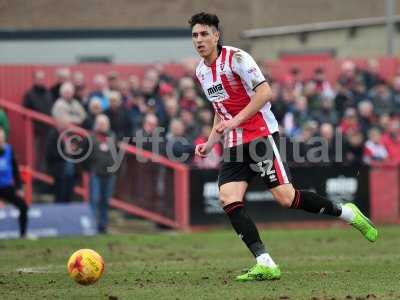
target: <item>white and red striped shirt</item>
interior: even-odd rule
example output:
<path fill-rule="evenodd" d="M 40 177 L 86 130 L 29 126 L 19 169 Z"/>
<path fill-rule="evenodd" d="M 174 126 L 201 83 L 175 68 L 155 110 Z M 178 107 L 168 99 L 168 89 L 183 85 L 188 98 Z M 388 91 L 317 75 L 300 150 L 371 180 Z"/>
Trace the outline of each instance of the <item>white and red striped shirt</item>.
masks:
<path fill-rule="evenodd" d="M 196 69 L 196 75 L 207 97 L 212 103 L 216 113 L 220 116 L 222 120 L 230 120 L 246 107 L 255 93 L 254 91 L 257 86 L 266 81 L 260 69 L 252 57 L 244 51 L 233 47 L 223 46 L 217 59 L 211 66 L 207 66 L 203 59 L 198 65 Z M 241 124 L 235 129 L 225 133 L 225 147 L 231 147 L 247 143 L 260 137 L 270 135 L 278 130 L 278 124 L 273 114 L 270 109 L 271 105 L 269 102 L 263 107 L 252 117 Z"/>

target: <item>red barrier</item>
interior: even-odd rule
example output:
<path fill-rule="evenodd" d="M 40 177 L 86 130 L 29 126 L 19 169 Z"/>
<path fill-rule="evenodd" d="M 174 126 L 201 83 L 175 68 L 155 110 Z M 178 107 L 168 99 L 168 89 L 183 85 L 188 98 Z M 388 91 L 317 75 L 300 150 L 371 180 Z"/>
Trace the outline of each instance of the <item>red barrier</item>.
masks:
<path fill-rule="evenodd" d="M 369 182 L 370 186 L 370 213 L 371 219 L 377 222 L 386 223 L 395 222 L 399 221 L 400 216 L 399 205 L 400 195 L 399 166 L 391 163 L 386 163 L 384 164 L 376 164 L 372 166 L 371 165 Z"/>

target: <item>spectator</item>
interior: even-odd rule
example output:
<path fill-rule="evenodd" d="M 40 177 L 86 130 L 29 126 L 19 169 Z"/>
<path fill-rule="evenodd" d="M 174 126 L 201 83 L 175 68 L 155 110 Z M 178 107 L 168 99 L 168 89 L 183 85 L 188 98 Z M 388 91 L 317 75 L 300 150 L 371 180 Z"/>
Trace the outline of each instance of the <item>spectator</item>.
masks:
<path fill-rule="evenodd" d="M 33 85 L 25 94 L 23 101 L 23 106 L 27 108 L 46 115 L 51 116 L 51 110 L 53 103 L 52 95 L 45 85 L 45 73 L 40 70 L 34 73 L 33 81 Z"/>
<path fill-rule="evenodd" d="M 400 112 L 400 76 L 396 76 L 393 80 L 392 87 L 392 92 L 394 108 L 394 110 L 398 115 Z"/>
<path fill-rule="evenodd" d="M 178 117 L 179 110 L 178 101 L 175 99 L 171 99 L 167 101 L 166 100 L 165 104 L 167 116 L 169 120 L 171 120 Z"/>
<path fill-rule="evenodd" d="M 383 80 L 379 74 L 380 69 L 379 62 L 375 59 L 369 59 L 367 63 L 367 68 L 362 73 L 362 78 L 367 89 L 369 90 L 373 88 Z"/>
<path fill-rule="evenodd" d="M 5 134 L 5 138 L 8 139 L 9 135 L 10 128 L 9 123 L 9 119 L 8 121 L 7 115 L 4 110 L 0 107 L 0 128 L 2 128 L 3 129 Z"/>
<path fill-rule="evenodd" d="M 98 97 L 93 97 L 89 104 L 87 116 L 87 118 L 85 119 L 83 127 L 86 129 L 91 130 L 93 129 L 94 123 L 97 116 L 103 113 L 103 107 L 102 109 L 101 99 L 97 98 Z"/>
<path fill-rule="evenodd" d="M 143 79 L 142 84 L 142 89 L 143 95 L 145 99 L 145 102 L 149 109 L 149 112 L 156 114 L 159 124 L 164 128 L 167 120 L 166 117 L 165 107 L 161 99 L 158 94 L 158 72 L 153 69 L 149 69 L 146 73 Z"/>
<path fill-rule="evenodd" d="M 284 117 L 287 112 L 292 110 L 295 102 L 295 95 L 292 89 L 288 88 L 282 88 L 281 92 L 278 84 L 273 83 L 271 86 L 272 96 L 271 101 L 272 105 L 272 109 L 279 124 L 283 123 L 283 121 Z M 300 97 L 302 95 L 300 95 L 296 97 Z"/>
<path fill-rule="evenodd" d="M 373 127 L 368 131 L 368 135 L 369 139 L 366 141 L 363 154 L 363 162 L 367 164 L 371 164 L 373 162 L 379 162 L 384 161 L 388 157 L 388 153 L 386 148 L 382 141 L 381 131 L 377 127 Z"/>
<path fill-rule="evenodd" d="M 80 102 L 82 106 L 86 107 L 88 105 L 87 102 L 88 101 L 87 96 L 85 83 L 85 79 L 84 74 L 78 71 L 73 73 L 72 80 L 75 90 L 74 98 Z"/>
<path fill-rule="evenodd" d="M 139 77 L 135 75 L 130 75 L 128 79 L 128 82 L 130 93 L 133 95 L 140 93 L 140 89 L 141 85 Z"/>
<path fill-rule="evenodd" d="M 56 102 L 60 97 L 60 89 L 62 85 L 70 80 L 70 75 L 71 77 L 70 70 L 67 68 L 61 68 L 56 70 L 56 82 L 50 89 L 51 94 L 52 96 L 53 102 Z"/>
<path fill-rule="evenodd" d="M 178 160 L 181 162 L 188 162 L 180 160 L 186 156 L 183 155 L 194 153 L 195 146 L 185 139 L 185 126 L 183 122 L 179 119 L 171 119 L 169 130 L 166 136 L 167 140 L 167 148 L 166 153 L 168 156 L 172 154 L 172 157 L 167 158 L 174 160 Z"/>
<path fill-rule="evenodd" d="M 61 86 L 60 91 L 61 96 L 55 103 L 52 109 L 52 114 L 54 118 L 58 119 L 66 117 L 67 121 L 77 125 L 81 125 L 84 121 L 86 117 L 86 113 L 84 109 L 81 104 L 77 100 L 73 98 L 74 92 L 74 87 L 71 83 L 67 82 Z"/>
<path fill-rule="evenodd" d="M 119 83 L 119 76 L 117 72 L 113 71 L 112 70 L 109 74 L 108 72 L 107 79 L 108 83 L 108 87 L 110 91 L 119 91 L 120 86 Z"/>
<path fill-rule="evenodd" d="M 309 121 L 304 124 L 301 131 L 294 141 L 293 147 L 293 151 L 286 151 L 287 159 L 288 161 L 298 163 L 302 163 L 307 156 L 308 150 L 314 146 L 310 144 L 310 140 L 314 137 L 319 129 L 318 124 L 314 121 Z M 299 154 L 299 157 L 295 156 Z"/>
<path fill-rule="evenodd" d="M 354 101 L 351 102 L 355 103 L 352 105 L 354 105 L 368 98 L 368 93 L 365 85 L 363 81 L 358 79 L 357 79 L 354 84 L 354 88 L 352 92 L 352 97 Z"/>
<path fill-rule="evenodd" d="M 312 119 L 309 112 L 308 107 L 307 99 L 302 96 L 297 98 L 293 109 L 286 114 L 283 121 L 284 129 L 287 136 L 292 137 L 296 137 L 299 133 L 301 127 L 308 121 Z"/>
<path fill-rule="evenodd" d="M 52 96 L 50 92 L 45 85 L 45 72 L 39 70 L 34 73 L 33 80 L 33 85 L 25 94 L 23 102 L 24 107 L 49 116 L 51 115 L 51 110 L 53 106 L 53 101 Z M 35 162 L 35 166 L 41 171 L 45 171 L 45 164 L 43 158 L 41 154 L 44 153 L 44 142 L 51 127 L 46 123 L 38 121 L 33 121 L 34 139 L 34 144 Z"/>
<path fill-rule="evenodd" d="M 132 95 L 129 87 L 129 83 L 127 81 L 121 80 L 119 82 L 119 91 L 121 95 L 122 105 L 123 106 L 125 107 L 126 106 L 128 102 L 132 101 Z"/>
<path fill-rule="evenodd" d="M 93 149 L 88 161 L 90 174 L 90 205 L 97 222 L 97 226 L 99 233 L 107 233 L 108 218 L 109 202 L 114 190 L 115 177 L 115 173 L 117 170 L 112 169 L 115 162 L 111 151 L 111 147 L 116 147 L 116 137 L 110 129 L 110 123 L 108 117 L 104 113 L 96 116 L 94 127 L 94 132 L 92 136 Z"/>
<path fill-rule="evenodd" d="M 72 131 L 68 135 L 67 129 L 70 124 L 67 115 L 63 114 L 56 119 L 57 127 L 50 132 L 46 144 L 46 160 L 50 175 L 54 177 L 54 200 L 58 203 L 68 203 L 73 199 L 75 182 L 78 174 L 75 164 L 70 161 L 66 160 L 66 158 L 73 158 L 74 151 L 76 151 L 78 144 L 73 144 L 77 139 L 71 139 Z"/>
<path fill-rule="evenodd" d="M 169 101 L 173 99 L 177 99 L 176 92 L 173 86 L 169 84 L 163 83 L 160 86 L 159 90 L 159 94 L 164 104 Z"/>
<path fill-rule="evenodd" d="M 358 105 L 359 121 L 362 133 L 366 135 L 369 130 L 376 122 L 376 120 L 373 106 L 371 102 L 367 100 L 363 100 L 365 101 L 361 101 Z"/>
<path fill-rule="evenodd" d="M 213 122 L 213 114 L 211 110 L 207 108 L 203 107 L 205 108 L 201 108 L 198 113 L 198 118 L 202 125 L 203 124 L 212 124 Z"/>
<path fill-rule="evenodd" d="M 317 86 L 315 82 L 314 81 L 310 81 L 308 82 L 307 82 L 304 88 L 304 97 L 306 97 L 308 109 L 311 111 L 315 111 L 319 109 L 321 104 L 321 93 L 317 90 Z"/>
<path fill-rule="evenodd" d="M 384 133 L 389 131 L 390 119 L 391 119 L 389 114 L 383 114 L 379 116 L 379 127 L 382 131 Z"/>
<path fill-rule="evenodd" d="M 173 78 L 168 75 L 165 71 L 164 64 L 158 62 L 154 64 L 154 69 L 158 72 L 159 76 L 159 79 L 160 83 L 173 83 Z"/>
<path fill-rule="evenodd" d="M 150 138 L 154 137 L 157 133 L 157 129 L 161 129 L 158 126 L 158 119 L 156 115 L 152 113 L 149 113 L 145 115 L 143 123 L 143 129 L 138 131 L 136 134 L 136 139 L 135 143 L 137 147 L 141 148 L 148 151 L 155 151 L 159 154 L 163 154 L 165 149 L 164 143 L 160 143 L 155 146 Z"/>
<path fill-rule="evenodd" d="M 335 130 L 332 124 L 328 123 L 322 123 L 320 127 L 320 131 L 319 133 L 320 137 L 324 140 L 328 148 L 327 151 L 328 156 L 326 160 L 322 162 L 334 162 L 336 157 L 336 150 L 335 146 L 336 142 L 335 134 Z"/>
<path fill-rule="evenodd" d="M 179 105 L 181 109 L 186 110 L 190 110 L 188 111 L 195 112 L 198 108 L 199 104 L 197 103 L 199 102 L 197 94 L 194 88 L 189 88 L 184 90 L 183 90 L 180 101 L 179 100 L 180 105 Z"/>
<path fill-rule="evenodd" d="M 89 94 L 89 102 L 95 97 L 98 99 L 100 99 L 103 111 L 105 111 L 109 106 L 109 102 L 108 95 L 109 91 L 106 78 L 105 76 L 101 74 L 97 74 L 94 78 L 93 82 L 94 86 L 94 90 Z"/>
<path fill-rule="evenodd" d="M 387 132 L 383 134 L 382 140 L 382 144 L 386 147 L 388 154 L 388 159 L 392 162 L 396 163 L 400 163 L 400 123 L 398 119 L 396 118 L 391 118 L 389 122 Z"/>
<path fill-rule="evenodd" d="M 341 118 L 342 118 L 346 109 L 352 107 L 353 109 L 356 105 L 356 103 L 352 93 L 349 89 L 348 90 L 344 84 L 338 83 L 337 86 L 337 92 L 334 100 L 335 104 L 335 108 L 338 113 L 340 119 Z"/>
<path fill-rule="evenodd" d="M 330 123 L 336 126 L 338 122 L 338 115 L 335 109 L 334 108 L 334 104 L 332 99 L 328 97 L 324 97 L 321 102 L 321 107 L 319 111 L 314 112 L 314 119 L 318 121 L 320 124 L 325 123 Z"/>
<path fill-rule="evenodd" d="M 111 126 L 111 130 L 115 133 L 118 140 L 122 140 L 123 137 L 131 137 L 133 134 L 133 130 L 131 122 L 129 113 L 122 105 L 121 94 L 116 91 L 112 91 L 109 95 L 110 103 L 110 107 L 105 113 L 109 119 L 110 124 Z"/>
<path fill-rule="evenodd" d="M 359 131 L 350 131 L 346 136 L 344 143 L 344 160 L 349 163 L 357 165 L 361 164 L 363 157 L 363 153 L 364 149 L 363 144 L 363 136 L 361 132 Z"/>
<path fill-rule="evenodd" d="M 328 98 L 332 98 L 334 97 L 334 93 L 332 88 L 328 80 L 326 80 L 326 76 L 325 71 L 323 68 L 319 67 L 315 69 L 314 73 L 313 82 L 315 83 L 317 92 L 322 96 Z"/>
<path fill-rule="evenodd" d="M 340 131 L 345 135 L 349 133 L 351 131 L 357 131 L 361 128 L 360 127 L 358 119 L 357 112 L 354 108 L 350 108 L 346 109 L 344 117 L 341 122 L 339 126 Z"/>
<path fill-rule="evenodd" d="M 132 126 L 133 132 L 135 132 L 141 128 L 144 116 L 148 111 L 149 110 L 145 102 L 145 97 L 141 94 L 135 94 L 130 101 L 128 101 L 126 105 L 130 118 Z"/>
<path fill-rule="evenodd" d="M 291 81 L 293 89 L 294 95 L 299 96 L 303 93 L 304 83 L 305 85 L 305 80 L 303 79 L 303 75 L 300 69 L 296 67 L 295 67 L 290 70 L 291 75 Z"/>
<path fill-rule="evenodd" d="M 4 129 L 0 127 L 0 198 L 12 204 L 18 208 L 19 212 L 19 223 L 20 237 L 25 237 L 27 228 L 27 224 L 28 214 L 27 216 L 28 207 L 23 199 L 23 193 L 22 186 L 19 174 L 18 166 L 13 149 L 6 141 L 6 137 Z"/>
<path fill-rule="evenodd" d="M 191 89 L 195 88 L 195 84 L 192 78 L 190 77 L 182 77 L 179 81 L 179 90 L 181 91 L 185 91 L 187 89 Z"/>
<path fill-rule="evenodd" d="M 391 113 L 393 110 L 393 100 L 391 92 L 389 88 L 384 81 L 379 81 L 381 82 L 376 83 L 375 87 L 371 90 L 369 94 L 369 98 L 372 99 L 373 104 L 375 112 L 379 115 L 386 113 Z"/>
<path fill-rule="evenodd" d="M 353 91 L 356 80 L 356 68 L 355 64 L 351 61 L 347 60 L 349 61 L 342 62 L 344 63 L 341 66 L 341 71 L 337 82 L 347 90 L 349 91 Z"/>
<path fill-rule="evenodd" d="M 186 129 L 185 132 L 185 138 L 190 142 L 188 143 L 193 143 L 196 138 L 199 134 L 200 133 L 200 129 L 196 120 L 193 113 L 191 111 L 187 110 L 181 110 L 180 113 L 180 118 L 182 121 Z"/>

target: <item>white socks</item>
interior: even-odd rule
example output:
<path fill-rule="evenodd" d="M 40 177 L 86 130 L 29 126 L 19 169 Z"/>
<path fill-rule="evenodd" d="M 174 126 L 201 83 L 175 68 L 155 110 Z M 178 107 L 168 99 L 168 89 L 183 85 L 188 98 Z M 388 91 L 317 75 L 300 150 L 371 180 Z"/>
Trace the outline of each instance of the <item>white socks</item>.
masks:
<path fill-rule="evenodd" d="M 355 216 L 351 208 L 350 208 L 346 206 L 342 205 L 341 207 L 342 211 L 341 215 L 338 217 L 341 219 L 347 222 L 347 223 L 351 223 L 353 221 Z"/>
<path fill-rule="evenodd" d="M 257 257 L 256 258 L 257 263 L 264 266 L 271 268 L 273 268 L 277 267 L 277 266 L 273 260 L 268 253 L 263 253 L 265 254 L 262 254 Z"/>

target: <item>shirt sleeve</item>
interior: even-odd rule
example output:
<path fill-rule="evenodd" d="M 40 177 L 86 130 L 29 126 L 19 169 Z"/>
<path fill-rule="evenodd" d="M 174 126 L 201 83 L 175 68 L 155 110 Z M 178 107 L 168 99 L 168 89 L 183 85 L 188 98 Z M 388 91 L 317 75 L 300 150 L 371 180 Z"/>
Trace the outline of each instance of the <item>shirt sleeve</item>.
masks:
<path fill-rule="evenodd" d="M 253 90 L 262 83 L 266 81 L 266 80 L 259 67 L 252 57 L 244 51 L 239 50 L 233 54 L 232 61 L 232 68 L 233 72 L 240 76 L 243 81 Z"/>

